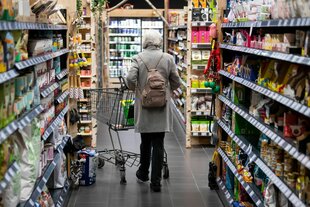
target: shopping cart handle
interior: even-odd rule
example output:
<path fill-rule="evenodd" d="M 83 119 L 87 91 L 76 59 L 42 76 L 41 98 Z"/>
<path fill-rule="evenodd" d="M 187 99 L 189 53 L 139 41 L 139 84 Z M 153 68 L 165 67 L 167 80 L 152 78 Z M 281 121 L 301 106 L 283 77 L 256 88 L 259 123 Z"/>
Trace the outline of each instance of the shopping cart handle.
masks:
<path fill-rule="evenodd" d="M 123 76 L 119 76 L 120 86 L 121 84 L 121 90 L 127 90 L 128 88 L 125 78 Z"/>

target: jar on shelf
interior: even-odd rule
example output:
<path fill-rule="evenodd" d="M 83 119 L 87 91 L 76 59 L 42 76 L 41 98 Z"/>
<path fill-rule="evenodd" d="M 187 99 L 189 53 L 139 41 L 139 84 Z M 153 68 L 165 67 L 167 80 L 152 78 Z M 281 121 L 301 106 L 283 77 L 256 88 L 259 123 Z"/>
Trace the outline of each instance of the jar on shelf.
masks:
<path fill-rule="evenodd" d="M 91 38 L 91 34 L 90 33 L 86 33 L 85 36 L 85 40 L 90 40 Z"/>

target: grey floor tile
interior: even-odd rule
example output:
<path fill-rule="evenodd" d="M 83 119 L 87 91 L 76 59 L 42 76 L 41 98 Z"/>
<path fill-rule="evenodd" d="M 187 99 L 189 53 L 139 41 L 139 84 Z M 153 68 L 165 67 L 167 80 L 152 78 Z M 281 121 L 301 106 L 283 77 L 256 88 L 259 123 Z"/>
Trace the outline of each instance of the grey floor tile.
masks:
<path fill-rule="evenodd" d="M 127 168 L 126 172 L 127 182 L 125 186 L 119 184 L 119 172 L 114 165 L 108 163 L 101 169 L 97 170 L 97 180 L 94 185 L 85 187 L 84 186 L 73 192 L 68 207 L 81 207 L 85 206 L 90 207 L 159 207 L 223 207 L 215 191 L 211 191 L 208 187 L 208 164 L 213 155 L 214 148 L 208 148 L 198 147 L 190 149 L 185 149 L 185 138 L 179 136 L 179 132 L 177 137 L 172 133 L 166 135 L 165 142 L 165 148 L 168 154 L 168 163 L 170 171 L 170 178 L 162 182 L 162 193 L 152 193 L 149 187 L 149 183 L 143 184 L 136 183 L 135 173 L 138 167 Z M 139 152 L 140 136 L 131 130 L 126 132 L 119 132 L 124 150 Z M 98 128 L 98 136 L 97 143 L 98 149 L 103 149 L 107 148 L 112 149 L 106 126 L 99 123 Z"/>

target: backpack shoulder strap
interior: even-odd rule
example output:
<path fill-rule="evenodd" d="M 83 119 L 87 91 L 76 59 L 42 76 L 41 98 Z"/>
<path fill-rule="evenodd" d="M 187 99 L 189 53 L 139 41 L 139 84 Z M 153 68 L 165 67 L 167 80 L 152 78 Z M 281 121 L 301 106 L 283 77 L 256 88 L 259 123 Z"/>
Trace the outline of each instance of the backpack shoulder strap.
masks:
<path fill-rule="evenodd" d="M 143 63 L 146 67 L 149 73 L 150 70 L 146 63 L 145 63 L 140 55 L 138 55 Z M 164 53 L 163 52 L 160 58 L 155 67 L 155 69 L 156 69 L 160 62 L 163 57 Z"/>

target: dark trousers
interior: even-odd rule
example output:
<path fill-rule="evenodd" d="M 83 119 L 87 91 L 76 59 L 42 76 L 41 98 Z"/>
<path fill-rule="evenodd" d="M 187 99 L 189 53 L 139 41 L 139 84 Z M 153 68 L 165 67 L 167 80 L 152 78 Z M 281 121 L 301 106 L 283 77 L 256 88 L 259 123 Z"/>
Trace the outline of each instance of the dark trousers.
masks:
<path fill-rule="evenodd" d="M 164 142 L 165 132 L 161 132 L 159 133 L 141 133 L 141 137 L 140 154 L 140 164 L 139 171 L 144 175 L 148 175 L 150 163 L 152 158 L 151 182 L 154 184 L 159 184 L 161 180 L 161 176 L 163 164 L 164 150 Z"/>

